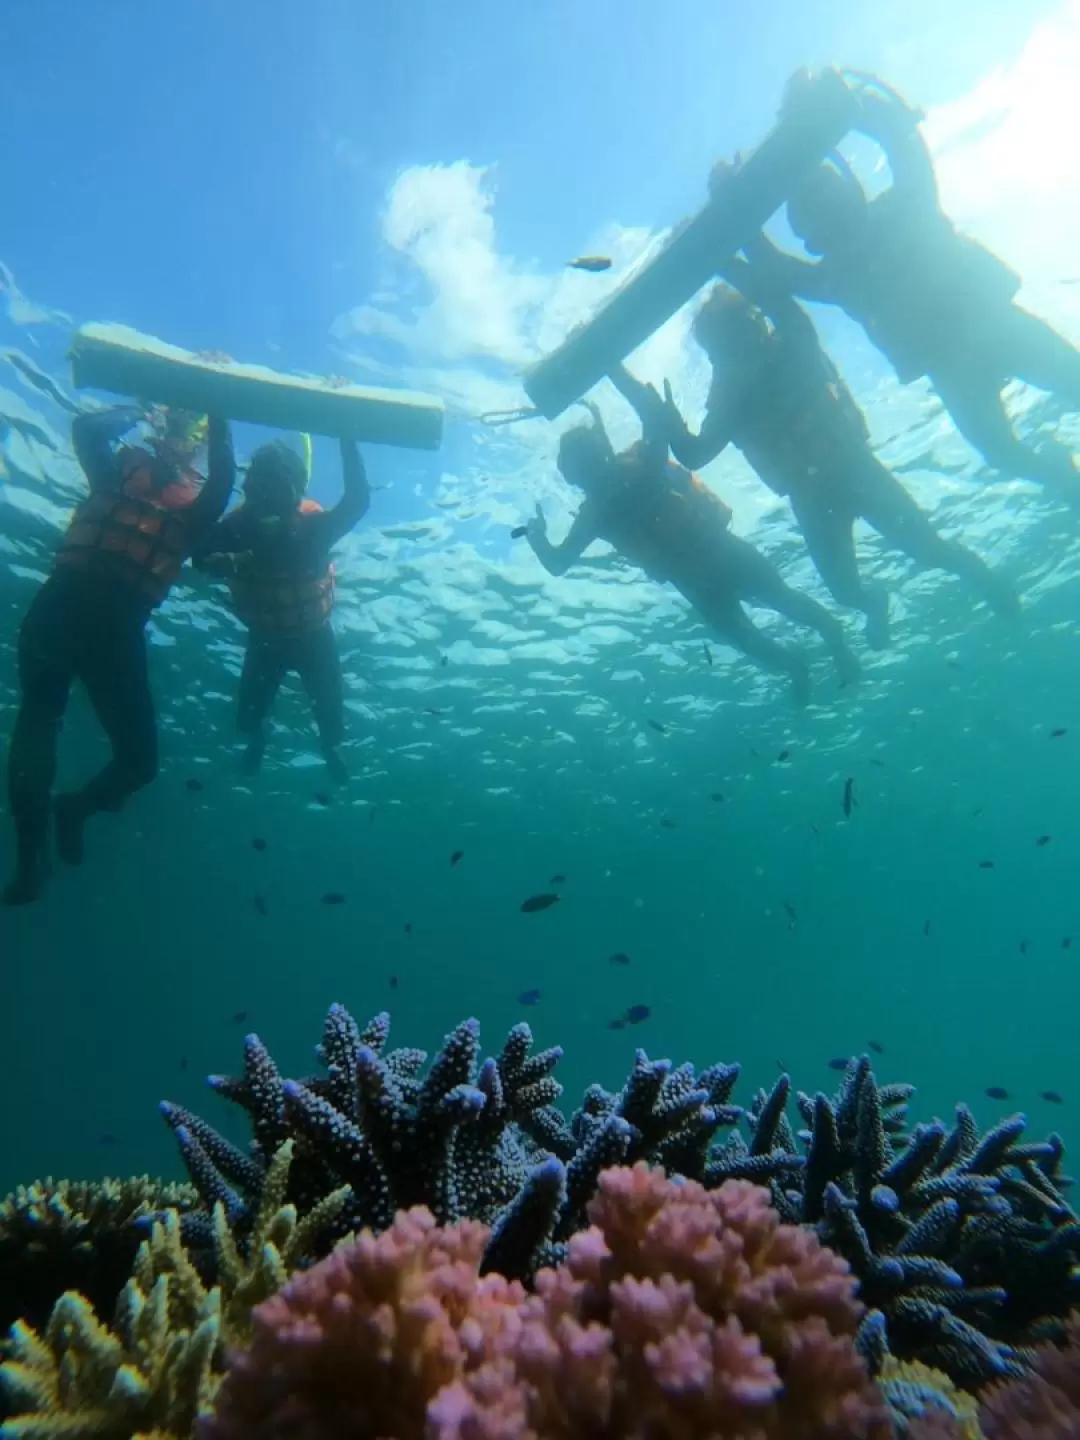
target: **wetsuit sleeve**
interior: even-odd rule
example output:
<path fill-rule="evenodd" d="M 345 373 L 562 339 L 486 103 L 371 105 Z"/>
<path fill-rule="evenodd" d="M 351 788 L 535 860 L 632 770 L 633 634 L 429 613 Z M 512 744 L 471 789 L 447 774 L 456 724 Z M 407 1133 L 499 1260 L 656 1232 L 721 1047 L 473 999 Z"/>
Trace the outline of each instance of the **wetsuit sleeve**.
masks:
<path fill-rule="evenodd" d="M 328 511 L 303 517 L 307 542 L 316 548 L 327 551 L 362 519 L 369 509 L 371 492 L 363 460 L 355 441 L 342 439 L 341 444 L 343 475 L 343 495 L 340 501 Z"/>
<path fill-rule="evenodd" d="M 881 95 L 871 87 L 861 93 L 856 128 L 878 143 L 884 151 L 892 174 L 892 188 L 897 197 L 920 207 L 940 208 L 936 177 L 930 152 L 918 127 L 919 115 L 894 97 Z"/>
<path fill-rule="evenodd" d="M 804 261 L 781 250 L 768 239 L 762 231 L 744 249 L 749 261 L 769 277 L 775 284 L 784 286 L 791 294 L 822 303 L 838 303 L 827 282 L 826 272 L 820 263 Z"/>
<path fill-rule="evenodd" d="M 543 533 L 539 533 L 530 526 L 527 532 L 529 543 L 541 564 L 553 576 L 561 576 L 581 557 L 590 544 L 600 536 L 590 507 L 587 503 L 580 510 L 563 542 L 557 546 L 552 545 Z"/>
<path fill-rule="evenodd" d="M 144 418 L 144 410 L 135 406 L 118 406 L 104 410 L 81 414 L 73 420 L 71 430 L 72 442 L 76 457 L 87 478 L 91 491 L 106 488 L 115 483 L 116 471 L 112 445 Z"/>
<path fill-rule="evenodd" d="M 206 482 L 197 498 L 191 505 L 189 515 L 192 526 L 199 530 L 212 525 L 221 519 L 228 504 L 235 480 L 236 468 L 228 422 L 215 417 L 210 417 L 208 428 L 208 473 Z"/>
<path fill-rule="evenodd" d="M 723 267 L 722 276 L 772 321 L 785 340 L 800 344 L 817 351 L 819 347 L 816 330 L 810 318 L 793 297 L 789 288 L 766 266 L 748 264 L 745 260 L 735 257 Z"/>
<path fill-rule="evenodd" d="M 691 471 L 701 468 L 719 455 L 731 440 L 733 415 L 731 401 L 720 393 L 720 387 L 714 383 L 707 402 L 705 418 L 698 436 L 693 434 L 672 401 L 667 407 L 667 439 L 671 452 L 680 465 Z"/>
<path fill-rule="evenodd" d="M 252 538 L 238 514 L 234 514 L 203 530 L 193 550 L 191 558 L 195 568 L 201 568 L 207 556 L 218 554 L 237 554 L 251 550 Z"/>

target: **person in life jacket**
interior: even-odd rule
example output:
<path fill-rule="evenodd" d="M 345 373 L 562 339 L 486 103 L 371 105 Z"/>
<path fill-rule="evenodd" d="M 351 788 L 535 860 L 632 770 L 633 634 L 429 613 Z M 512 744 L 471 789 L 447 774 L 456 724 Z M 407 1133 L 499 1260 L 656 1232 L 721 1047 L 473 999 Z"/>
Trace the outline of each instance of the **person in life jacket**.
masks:
<path fill-rule="evenodd" d="M 328 510 L 303 497 L 309 478 L 304 460 L 281 440 L 260 447 L 253 455 L 246 476 L 243 505 L 220 522 L 202 543 L 194 559 L 197 567 L 228 582 L 233 610 L 249 632 L 239 691 L 238 726 L 247 743 L 245 767 L 249 774 L 259 770 L 265 749 L 267 717 L 286 674 L 297 672 L 312 704 L 323 756 L 333 776 L 343 782 L 348 776 L 338 749 L 345 737 L 344 688 L 331 617 L 334 601 L 334 573 L 329 551 L 367 512 L 371 498 L 363 462 L 354 442 L 341 441 L 344 493 L 338 504 Z"/>
<path fill-rule="evenodd" d="M 592 425 L 577 426 L 563 434 L 557 464 L 565 479 L 585 492 L 585 499 L 565 540 L 557 546 L 550 543 L 541 509 L 526 527 L 526 536 L 536 556 L 551 575 L 563 575 L 595 540 L 604 540 L 657 581 L 672 583 L 717 636 L 765 669 L 788 675 L 796 702 L 805 704 L 810 694 L 810 667 L 803 656 L 762 633 L 745 610 L 744 602 L 759 604 L 819 633 L 828 648 L 843 683 L 856 678 L 859 666 L 845 643 L 842 624 L 813 599 L 788 587 L 775 567 L 748 542 L 730 533 L 731 511 L 710 488 L 686 470 L 668 461 L 666 406 L 652 387 L 640 383 L 621 367 L 609 377 L 638 413 L 644 427 L 641 442 L 616 454 L 595 410 Z"/>
<path fill-rule="evenodd" d="M 796 295 L 839 307 L 859 323 L 905 384 L 926 375 L 964 438 L 996 470 L 1043 484 L 1071 504 L 1080 503 L 1080 479 L 1068 448 L 1052 438 L 1033 448 L 1018 439 L 1002 398 L 1004 384 L 1015 377 L 1055 396 L 1069 409 L 1080 410 L 1080 352 L 1051 326 L 1014 303 L 1021 278 L 994 254 L 957 231 L 941 209 L 932 159 L 917 126 L 921 117 L 881 82 L 867 76 L 852 86 L 834 69 L 812 77 L 804 72 L 786 95 L 783 110 L 793 121 L 817 105 L 834 104 L 838 85 L 848 89 L 852 127 L 882 146 L 893 178 L 885 192 L 870 201 L 853 171 L 838 157 L 830 157 L 800 184 L 786 205 L 789 224 L 815 262 L 803 261 L 774 247 L 763 237 L 747 250 L 752 258 L 766 260 Z M 722 164 L 715 173 L 714 194 L 723 187 L 727 167 Z"/>
<path fill-rule="evenodd" d="M 864 415 L 819 343 L 813 323 L 785 289 L 756 267 L 734 259 L 724 271 L 740 288 L 721 281 L 708 295 L 694 320 L 693 333 L 714 367 L 701 433 L 691 435 L 667 388 L 668 439 L 674 456 L 684 465 L 701 467 L 733 443 L 772 492 L 788 499 L 818 573 L 837 602 L 866 614 L 868 642 L 876 649 L 888 644 L 889 599 L 885 590 L 867 587 L 859 572 L 854 543 L 854 522 L 862 517 L 890 545 L 928 569 L 941 569 L 965 578 L 997 611 L 1013 614 L 1019 604 L 1010 586 L 972 551 L 942 537 L 896 477 L 874 456 Z"/>
<path fill-rule="evenodd" d="M 157 728 L 148 674 L 145 628 L 154 608 L 162 603 L 180 575 L 186 557 L 225 511 L 235 473 L 228 427 L 220 420 L 205 421 L 182 412 L 123 406 L 77 416 L 72 425 L 72 446 L 89 483 L 89 496 L 78 505 L 58 549 L 52 572 L 33 600 L 18 635 L 18 666 L 22 697 L 8 756 L 8 786 L 16 836 L 16 867 L 2 898 L 9 904 L 26 904 L 36 899 L 47 870 L 50 811 L 54 814 L 57 848 L 63 862 L 77 865 L 83 858 L 85 820 L 95 813 L 118 810 L 128 796 L 153 781 L 158 765 Z M 113 751 L 110 761 L 82 790 L 52 799 L 59 734 L 72 683 L 81 680 Z M 121 444 L 122 438 L 144 421 L 151 435 L 145 443 Z M 193 466 L 208 440 L 208 475 L 205 485 Z"/>

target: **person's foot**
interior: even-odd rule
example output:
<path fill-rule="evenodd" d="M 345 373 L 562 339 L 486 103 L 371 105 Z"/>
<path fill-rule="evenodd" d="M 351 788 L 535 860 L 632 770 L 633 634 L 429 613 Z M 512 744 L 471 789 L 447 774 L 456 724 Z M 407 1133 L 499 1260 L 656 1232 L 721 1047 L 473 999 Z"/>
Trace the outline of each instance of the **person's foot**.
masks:
<path fill-rule="evenodd" d="M 890 642 L 889 625 L 889 598 L 887 594 L 880 592 L 868 597 L 866 613 L 866 640 L 871 649 L 880 650 L 887 648 Z"/>
<path fill-rule="evenodd" d="M 337 784 L 346 784 L 349 779 L 349 771 L 337 750 L 329 746 L 324 752 L 324 759 L 331 777 Z"/>
<path fill-rule="evenodd" d="M 69 866 L 79 866 L 84 860 L 84 837 L 85 813 L 77 795 L 58 796 L 54 804 L 54 815 L 57 849 L 62 861 Z"/>
<path fill-rule="evenodd" d="M 23 906 L 33 903 L 39 896 L 44 882 L 46 871 L 43 864 L 20 865 L 4 890 L 2 896 L 3 903 L 8 906 Z"/>

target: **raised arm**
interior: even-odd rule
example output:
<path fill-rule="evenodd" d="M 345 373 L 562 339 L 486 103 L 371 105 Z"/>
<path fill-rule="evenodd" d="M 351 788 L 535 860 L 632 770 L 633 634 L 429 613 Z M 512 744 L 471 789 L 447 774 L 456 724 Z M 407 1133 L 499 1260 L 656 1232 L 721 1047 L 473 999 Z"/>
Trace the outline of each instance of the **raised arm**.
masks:
<path fill-rule="evenodd" d="M 600 537 L 587 501 L 576 517 L 564 541 L 558 546 L 553 546 L 547 538 L 546 523 L 540 506 L 536 506 L 536 516 L 526 527 L 526 537 L 535 555 L 548 573 L 556 577 L 564 574 L 580 558 L 591 543 Z"/>
<path fill-rule="evenodd" d="M 646 464 L 658 466 L 667 461 L 669 447 L 669 427 L 667 405 L 652 385 L 639 380 L 630 373 L 623 364 L 619 364 L 609 373 L 611 381 L 636 412 L 642 425 L 643 458 Z"/>
<path fill-rule="evenodd" d="M 733 286 L 772 321 L 777 330 L 786 340 L 818 349 L 819 343 L 813 322 L 775 273 L 766 266 L 751 264 L 736 256 L 723 267 L 722 278 Z"/>
<path fill-rule="evenodd" d="M 733 432 L 734 405 L 720 381 L 715 379 L 707 400 L 706 413 L 700 432 L 696 435 L 691 432 L 675 404 L 669 385 L 665 382 L 665 405 L 667 421 L 667 439 L 672 454 L 681 466 L 690 470 L 699 469 L 718 456 L 731 441 Z"/>
<path fill-rule="evenodd" d="M 208 473 L 206 482 L 190 509 L 189 516 L 193 529 L 200 532 L 214 525 L 224 514 L 234 485 L 236 469 L 228 421 L 210 416 L 208 424 Z"/>
<path fill-rule="evenodd" d="M 342 439 L 341 444 L 343 475 L 343 494 L 341 500 L 330 509 L 319 514 L 304 517 L 306 530 L 316 548 L 328 550 L 357 524 L 369 510 L 371 494 L 364 463 L 355 441 Z"/>
<path fill-rule="evenodd" d="M 894 189 L 899 197 L 915 206 L 939 208 L 939 198 L 933 162 L 927 145 L 919 128 L 921 113 L 907 106 L 894 92 L 871 79 L 858 92 L 859 101 L 856 128 L 880 145 L 889 163 Z"/>
<path fill-rule="evenodd" d="M 115 484 L 116 471 L 113 445 L 144 418 L 145 412 L 141 407 L 129 405 L 80 414 L 73 420 L 71 428 L 72 442 L 76 457 L 87 478 L 91 492 Z"/>

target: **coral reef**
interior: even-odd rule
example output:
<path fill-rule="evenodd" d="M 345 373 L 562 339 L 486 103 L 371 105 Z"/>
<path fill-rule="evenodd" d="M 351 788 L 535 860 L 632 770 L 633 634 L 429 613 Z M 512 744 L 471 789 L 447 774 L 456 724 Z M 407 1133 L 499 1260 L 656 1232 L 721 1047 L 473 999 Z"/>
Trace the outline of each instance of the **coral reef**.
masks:
<path fill-rule="evenodd" d="M 981 1440 L 977 1403 L 971 1395 L 958 1389 L 944 1373 L 916 1362 L 902 1362 L 890 1356 L 885 1361 L 878 1379 L 881 1391 L 888 1406 L 897 1438 L 909 1437 L 913 1440 L 932 1440 L 935 1435 L 941 1440 Z"/>
<path fill-rule="evenodd" d="M 805 1229 L 782 1224 L 763 1190 L 744 1181 L 727 1181 L 716 1190 L 675 1182 L 642 1164 L 605 1170 L 587 1210 L 590 1227 L 571 1238 L 564 1263 L 538 1273 L 534 1295 L 501 1276 L 480 1273 L 489 1232 L 475 1221 L 442 1227 L 421 1207 L 399 1215 L 380 1236 L 365 1231 L 256 1309 L 252 1345 L 233 1357 L 215 1409 L 199 1426 L 200 1440 L 239 1440 L 255 1434 L 426 1440 L 497 1437 L 710 1437 L 739 1436 L 884 1440 L 891 1432 L 886 1410 L 853 1344 L 861 1311 L 848 1267 Z"/>
<path fill-rule="evenodd" d="M 985 1440 L 1073 1440 L 1080 1435 L 1080 1315 L 1073 1314 L 1066 1325 L 1066 1345 L 1060 1349 L 1052 1345 L 1039 1348 L 1031 1373 L 1021 1378 L 990 1386 L 981 1397 L 980 1419 Z"/>

